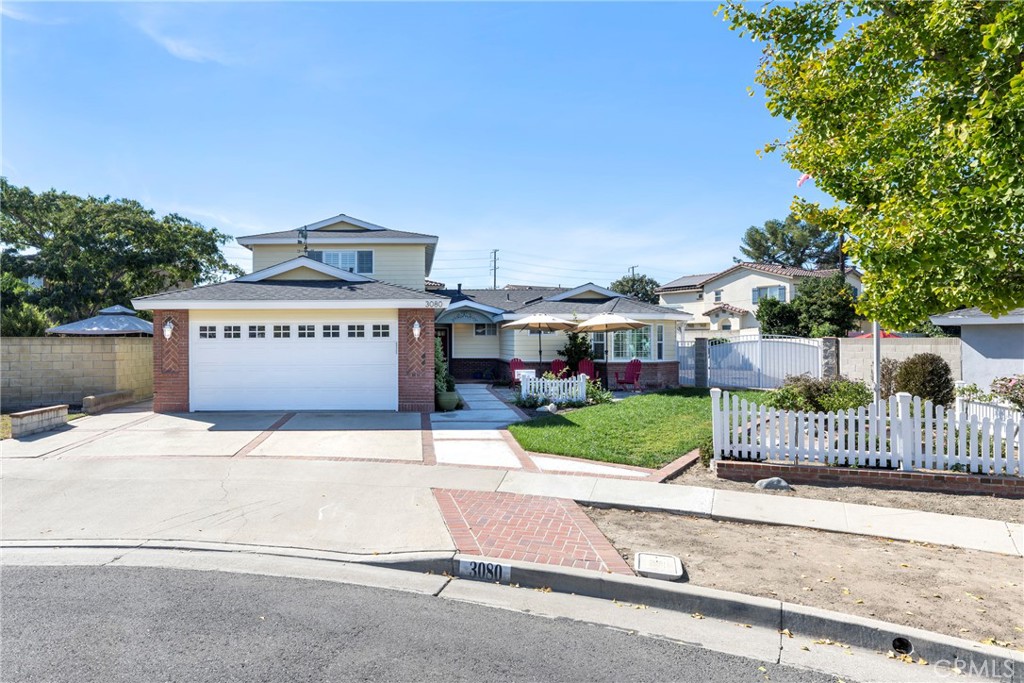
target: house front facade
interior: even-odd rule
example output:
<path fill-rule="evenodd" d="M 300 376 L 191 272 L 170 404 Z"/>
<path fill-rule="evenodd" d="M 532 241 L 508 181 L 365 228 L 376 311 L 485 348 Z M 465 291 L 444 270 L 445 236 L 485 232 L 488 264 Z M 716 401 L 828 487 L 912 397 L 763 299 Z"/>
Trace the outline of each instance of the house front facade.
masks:
<path fill-rule="evenodd" d="M 598 374 L 614 378 L 615 372 L 624 373 L 626 363 L 636 358 L 642 361 L 641 382 L 649 388 L 678 385 L 679 370 L 676 341 L 677 329 L 691 319 L 689 314 L 638 300 L 590 283 L 573 288 L 553 288 L 513 286 L 502 289 L 461 289 L 437 291 L 450 300 L 435 322 L 435 330 L 442 339 L 453 375 L 459 379 L 497 379 L 509 376 L 509 362 L 516 357 L 527 367 L 543 374 L 567 343 L 567 333 L 508 329 L 503 325 L 537 314 L 545 314 L 571 322 L 580 322 L 600 314 L 616 314 L 645 324 L 640 329 L 588 334 Z"/>
<path fill-rule="evenodd" d="M 684 276 L 668 283 L 657 290 L 660 305 L 691 313 L 694 317 L 687 323 L 686 330 L 692 336 L 706 336 L 706 333 L 748 330 L 752 332 L 760 328 L 756 316 L 760 300 L 771 298 L 790 303 L 796 295 L 799 282 L 808 277 L 829 277 L 838 273 L 837 269 L 811 270 L 756 263 L 740 263 L 720 272 Z M 846 271 L 846 280 L 853 288 L 856 296 L 862 289 L 860 275 L 854 268 Z"/>
<path fill-rule="evenodd" d="M 649 323 L 641 332 L 595 335 L 595 350 L 603 355 L 606 342 L 613 370 L 635 356 L 643 359 L 651 385 L 677 384 L 679 366 L 675 361 L 675 328 L 690 317 L 685 313 L 643 303 L 590 284 L 573 290 L 441 290 L 429 278 L 438 240 L 436 236 L 393 230 L 342 214 L 298 229 L 238 238 L 253 254 L 253 272 L 230 281 L 134 298 L 135 309 L 153 311 L 154 411 L 163 412 L 222 410 L 372 410 L 428 412 L 434 409 L 434 344 L 436 328 L 459 379 L 506 377 L 508 361 L 516 357 L 536 362 L 538 335 L 502 329 L 501 324 L 539 311 L 579 321 L 601 312 L 616 312 Z M 545 368 L 565 343 L 565 334 L 539 335 Z"/>
<path fill-rule="evenodd" d="M 135 309 L 154 311 L 154 411 L 165 412 L 216 410 L 372 410 L 431 411 L 434 405 L 434 316 L 448 303 L 445 296 L 425 290 L 424 281 L 432 264 L 438 237 L 394 230 L 342 215 L 298 229 L 239 238 L 239 243 L 253 251 L 254 272 L 231 281 L 133 299 Z"/>

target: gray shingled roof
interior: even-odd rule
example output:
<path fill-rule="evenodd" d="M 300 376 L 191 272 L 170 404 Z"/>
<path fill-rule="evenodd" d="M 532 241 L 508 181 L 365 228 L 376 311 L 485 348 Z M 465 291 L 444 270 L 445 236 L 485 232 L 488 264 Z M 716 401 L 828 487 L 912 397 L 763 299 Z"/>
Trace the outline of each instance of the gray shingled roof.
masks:
<path fill-rule="evenodd" d="M 543 313 L 557 315 L 569 315 L 576 314 L 587 317 L 601 313 L 613 312 L 625 315 L 651 313 L 663 314 L 667 313 L 678 314 L 678 310 L 646 303 L 629 297 L 619 297 L 606 300 L 586 300 L 546 301 L 545 299 L 569 290 L 569 288 L 538 288 L 533 289 L 487 290 L 462 290 L 461 296 L 457 290 L 439 290 L 437 293 L 449 296 L 453 303 L 463 300 L 470 300 L 507 311 L 522 314 Z"/>
<path fill-rule="evenodd" d="M 233 281 L 203 286 L 188 290 L 175 291 L 135 298 L 135 300 L 148 302 L 164 300 L 179 301 L 342 301 L 412 299 L 437 299 L 439 293 L 420 291 L 376 281 L 355 283 L 330 280 L 266 280 L 254 282 Z"/>
<path fill-rule="evenodd" d="M 381 230 L 328 230 L 320 229 L 307 231 L 310 243 L 342 239 L 351 237 L 387 240 L 399 238 L 418 238 L 437 239 L 436 236 L 424 234 L 387 229 Z M 242 236 L 240 240 L 252 238 L 286 238 L 298 240 L 300 232 L 296 229 L 282 231 Z"/>

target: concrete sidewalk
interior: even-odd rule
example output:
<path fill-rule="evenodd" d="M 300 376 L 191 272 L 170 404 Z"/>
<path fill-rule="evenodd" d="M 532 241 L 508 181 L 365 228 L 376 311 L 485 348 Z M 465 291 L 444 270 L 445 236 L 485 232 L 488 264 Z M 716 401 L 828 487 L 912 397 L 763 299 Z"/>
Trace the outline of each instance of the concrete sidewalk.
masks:
<path fill-rule="evenodd" d="M 89 539 L 163 539 L 239 543 L 357 553 L 386 553 L 453 550 L 455 546 L 431 491 L 437 489 L 499 492 L 571 499 L 591 505 L 662 511 L 734 521 L 787 525 L 952 546 L 1022 557 L 1024 525 L 916 511 L 577 475 L 557 475 L 491 468 L 427 467 L 392 463 L 258 459 L 188 458 L 103 460 L 4 460 L 2 480 L 3 540 Z"/>

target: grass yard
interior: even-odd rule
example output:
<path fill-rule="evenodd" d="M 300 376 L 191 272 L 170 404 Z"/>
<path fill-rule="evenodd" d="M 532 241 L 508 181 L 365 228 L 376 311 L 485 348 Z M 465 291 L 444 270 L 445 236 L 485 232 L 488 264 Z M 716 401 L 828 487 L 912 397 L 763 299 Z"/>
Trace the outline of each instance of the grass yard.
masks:
<path fill-rule="evenodd" d="M 543 416 L 527 422 L 511 425 L 509 430 L 524 449 L 534 452 L 554 454 L 650 468 L 658 468 L 698 447 L 701 441 L 711 435 L 711 403 L 708 390 L 680 388 L 656 393 L 637 395 L 618 402 L 593 406 L 562 414 Z M 756 397 L 760 392 L 736 392 L 741 397 Z"/>

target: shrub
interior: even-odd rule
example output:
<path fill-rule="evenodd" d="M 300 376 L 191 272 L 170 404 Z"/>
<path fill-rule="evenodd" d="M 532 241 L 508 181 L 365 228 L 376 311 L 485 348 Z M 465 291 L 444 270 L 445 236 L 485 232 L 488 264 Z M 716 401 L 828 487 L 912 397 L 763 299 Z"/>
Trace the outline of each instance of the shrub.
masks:
<path fill-rule="evenodd" d="M 1024 375 L 1014 375 L 1016 376 L 998 378 L 992 382 L 991 388 L 993 395 L 1013 405 L 1019 410 L 1024 411 Z"/>
<path fill-rule="evenodd" d="M 612 402 L 613 398 L 613 394 L 610 390 L 606 390 L 597 379 L 590 379 L 587 383 L 587 388 L 586 395 L 588 404 L 600 404 Z"/>
<path fill-rule="evenodd" d="M 921 353 L 910 357 L 900 364 L 895 376 L 895 387 L 898 392 L 906 392 L 937 404 L 946 406 L 953 403 L 955 392 L 955 387 L 950 367 L 939 355 L 931 353 Z"/>
<path fill-rule="evenodd" d="M 829 379 L 819 379 L 802 375 L 787 378 L 783 386 L 767 394 L 764 404 L 778 409 L 817 412 L 824 412 L 854 409 L 870 403 L 872 399 L 871 391 L 862 383 L 843 378 Z"/>
<path fill-rule="evenodd" d="M 713 436 L 707 436 L 699 443 L 699 454 L 701 464 L 705 467 L 709 467 L 714 455 Z"/>
<path fill-rule="evenodd" d="M 565 359 L 570 374 L 578 372 L 578 365 L 580 361 L 584 359 L 593 358 L 591 343 L 588 333 L 576 331 L 569 331 L 566 333 L 567 339 L 566 345 L 556 353 Z"/>
<path fill-rule="evenodd" d="M 455 380 L 451 375 L 445 358 L 443 346 L 440 338 L 435 338 L 435 392 L 439 393 L 455 391 Z"/>

